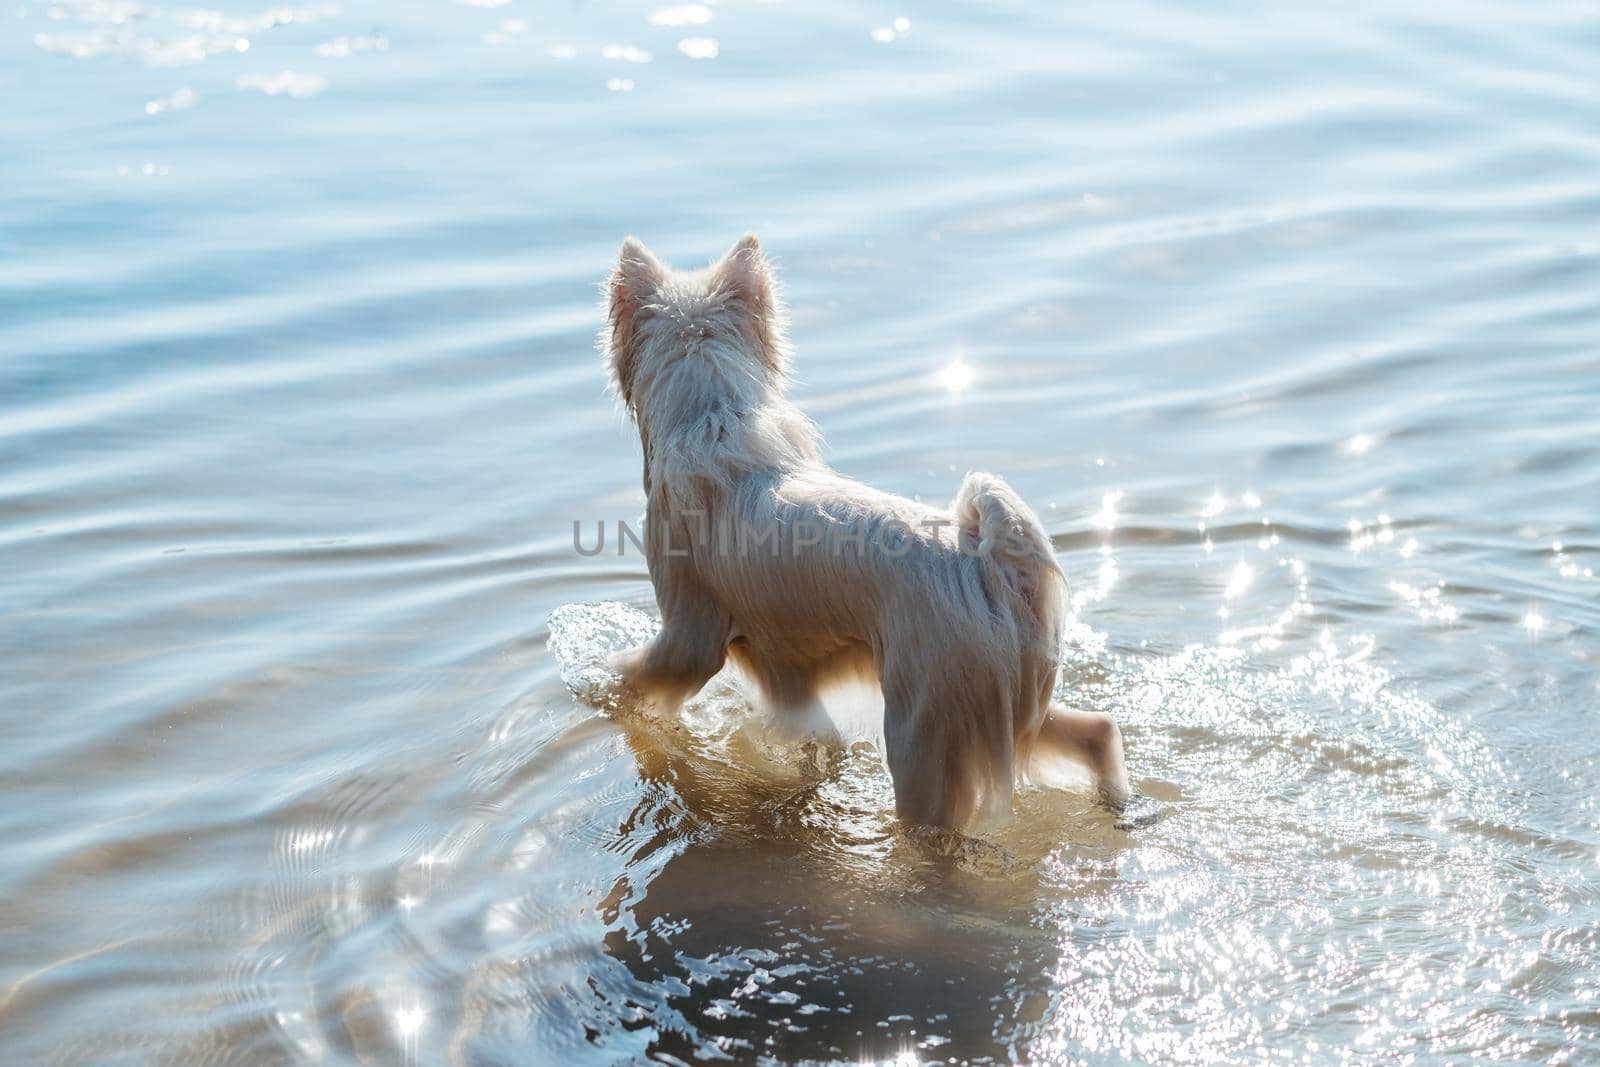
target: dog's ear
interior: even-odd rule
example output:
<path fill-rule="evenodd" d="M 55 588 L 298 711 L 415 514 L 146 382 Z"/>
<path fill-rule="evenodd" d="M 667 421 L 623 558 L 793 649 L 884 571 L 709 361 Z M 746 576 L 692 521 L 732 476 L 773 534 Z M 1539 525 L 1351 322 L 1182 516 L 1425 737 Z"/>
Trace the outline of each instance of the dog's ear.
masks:
<path fill-rule="evenodd" d="M 748 232 L 729 251 L 713 269 L 714 285 L 729 298 L 743 303 L 753 313 L 766 313 L 770 310 L 775 289 L 772 270 L 764 257 L 757 236 Z"/>
<path fill-rule="evenodd" d="M 630 236 L 623 241 L 616 266 L 607 283 L 609 338 L 607 346 L 608 364 L 615 384 L 625 403 L 630 405 L 637 350 L 635 343 L 637 321 L 640 311 L 656 299 L 666 271 L 656 258 L 637 238 Z"/>
<path fill-rule="evenodd" d="M 763 254 L 755 234 L 745 234 L 712 269 L 712 291 L 719 294 L 735 309 L 757 343 L 763 359 L 773 373 L 782 374 L 786 363 L 785 325 L 773 268 Z"/>
<path fill-rule="evenodd" d="M 636 237 L 630 236 L 623 241 L 616 268 L 609 281 L 610 314 L 614 324 L 619 319 L 633 316 L 657 294 L 665 273 L 664 269 L 652 253 Z"/>

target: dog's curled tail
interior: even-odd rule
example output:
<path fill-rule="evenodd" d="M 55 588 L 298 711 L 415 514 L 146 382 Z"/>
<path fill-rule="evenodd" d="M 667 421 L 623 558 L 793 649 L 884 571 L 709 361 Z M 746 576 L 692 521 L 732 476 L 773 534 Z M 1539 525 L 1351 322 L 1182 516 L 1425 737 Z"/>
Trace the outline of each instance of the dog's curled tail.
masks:
<path fill-rule="evenodd" d="M 962 535 L 963 545 L 975 545 L 976 554 L 986 561 L 1003 586 L 1031 606 L 1041 620 L 1053 618 L 1059 611 L 1059 597 L 1066 580 L 1056 561 L 1051 544 L 1037 516 L 1007 483 L 990 473 L 969 473 L 960 487 L 952 508 Z"/>

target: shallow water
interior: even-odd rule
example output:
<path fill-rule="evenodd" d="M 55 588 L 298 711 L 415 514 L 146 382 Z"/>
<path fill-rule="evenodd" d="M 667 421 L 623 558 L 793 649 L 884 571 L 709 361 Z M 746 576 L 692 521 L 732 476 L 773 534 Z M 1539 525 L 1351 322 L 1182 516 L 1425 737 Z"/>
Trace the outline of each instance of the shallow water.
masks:
<path fill-rule="evenodd" d="M 0 719 L 0 1056 L 6 1063 L 605 1063 L 630 1058 L 985 1058 L 1098 1063 L 1593 1061 L 1600 1056 L 1600 184 L 1594 6 L 1364 5 L 1332 12 L 1223 5 L 696 5 L 356 4 L 201 12 L 114 0 L 63 1 L 0 13 Z M 712 257 L 748 228 L 779 258 L 793 311 L 800 401 L 821 423 L 837 467 L 887 489 L 943 501 L 968 469 L 999 470 L 1041 511 L 1072 583 L 1075 621 L 1062 697 L 1121 720 L 1141 801 L 1122 823 L 1072 791 L 1031 789 L 1011 826 L 944 852 L 902 834 L 870 743 L 831 753 L 768 741 L 733 681 L 719 681 L 672 726 L 607 712 L 588 686 L 597 654 L 652 625 L 643 560 L 573 551 L 572 521 L 633 519 L 642 507 L 637 442 L 605 395 L 593 347 L 597 284 L 626 231 L 684 264 Z"/>

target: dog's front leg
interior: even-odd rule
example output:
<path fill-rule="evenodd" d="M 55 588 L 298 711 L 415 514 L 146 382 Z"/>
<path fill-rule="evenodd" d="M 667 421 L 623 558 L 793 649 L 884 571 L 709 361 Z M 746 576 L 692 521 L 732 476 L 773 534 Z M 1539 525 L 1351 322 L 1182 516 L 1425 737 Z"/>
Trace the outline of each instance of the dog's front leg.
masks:
<path fill-rule="evenodd" d="M 687 548 L 673 548 L 693 544 L 681 533 L 666 538 L 664 512 L 653 509 L 647 517 L 647 531 L 650 535 L 647 550 L 651 576 L 663 622 L 662 630 L 648 643 L 613 656 L 609 664 L 627 684 L 649 696 L 666 711 L 675 711 L 685 699 L 694 694 L 723 667 L 733 621 L 699 581 Z"/>
<path fill-rule="evenodd" d="M 625 683 L 650 697 L 664 711 L 673 712 L 722 668 L 726 652 L 725 639 L 711 637 L 690 627 L 670 628 L 662 630 L 655 638 L 643 645 L 614 655 L 610 661 L 610 667 L 621 676 Z"/>

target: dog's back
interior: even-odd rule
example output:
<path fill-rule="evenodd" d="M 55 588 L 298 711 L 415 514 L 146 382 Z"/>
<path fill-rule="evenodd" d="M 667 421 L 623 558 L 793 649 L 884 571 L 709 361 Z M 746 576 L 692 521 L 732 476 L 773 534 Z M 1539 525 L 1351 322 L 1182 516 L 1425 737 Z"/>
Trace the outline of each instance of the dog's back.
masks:
<path fill-rule="evenodd" d="M 817 463 L 774 477 L 751 476 L 730 491 L 702 495 L 704 532 L 675 580 L 698 582 L 731 620 L 729 640 L 739 661 L 780 705 L 806 704 L 837 674 L 869 675 L 881 684 L 885 695 L 885 733 L 902 813 L 934 825 L 960 826 L 978 809 L 994 815 L 1008 810 L 1017 763 L 1038 731 L 1054 684 L 1064 615 L 1064 581 L 1038 519 L 1005 483 L 991 474 L 970 474 L 947 512 L 856 483 Z"/>

